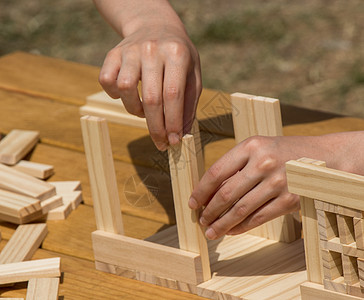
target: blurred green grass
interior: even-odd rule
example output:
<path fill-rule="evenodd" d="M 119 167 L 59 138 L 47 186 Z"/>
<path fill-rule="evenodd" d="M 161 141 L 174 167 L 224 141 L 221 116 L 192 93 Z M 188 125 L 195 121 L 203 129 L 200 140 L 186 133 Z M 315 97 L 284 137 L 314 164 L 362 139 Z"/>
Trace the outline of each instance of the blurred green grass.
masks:
<path fill-rule="evenodd" d="M 274 1 L 254 0 L 239 1 L 205 0 L 172 0 L 171 3 L 186 25 L 187 30 L 200 53 L 204 86 L 229 92 L 237 91 L 279 98 L 283 102 L 316 109 L 364 117 L 364 28 L 362 20 L 364 13 L 364 2 L 360 0 L 308 0 L 304 2 L 296 0 L 278 0 Z M 104 21 L 89 0 L 56 0 L 52 1 L 40 0 L 1 0 L 0 5 L 0 55 L 19 50 L 100 66 L 107 52 L 121 40 Z"/>

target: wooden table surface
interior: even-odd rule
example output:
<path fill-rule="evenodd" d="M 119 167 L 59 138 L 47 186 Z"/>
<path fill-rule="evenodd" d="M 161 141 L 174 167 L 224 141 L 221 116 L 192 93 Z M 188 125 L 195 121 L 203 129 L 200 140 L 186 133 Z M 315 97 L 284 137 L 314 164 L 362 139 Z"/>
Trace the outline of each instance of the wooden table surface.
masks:
<path fill-rule="evenodd" d="M 28 158 L 32 161 L 50 164 L 55 167 L 55 174 L 48 180 L 82 180 L 84 204 L 80 205 L 65 221 L 47 221 L 49 233 L 34 258 L 61 257 L 62 270 L 65 274 L 58 294 L 66 299 L 204 299 L 196 296 L 100 272 L 95 270 L 91 241 L 91 232 L 96 229 L 86 163 L 83 149 L 79 118 L 79 107 L 85 103 L 86 96 L 102 90 L 97 81 L 99 68 L 51 58 L 18 52 L 0 58 L 0 134 L 6 134 L 13 129 L 40 130 L 41 141 Z M 138 238 L 145 238 L 175 223 L 170 179 L 167 170 L 167 157 L 156 150 L 146 130 L 110 123 L 109 125 L 126 235 Z M 234 111 L 230 106 L 228 95 L 221 92 L 205 89 L 202 94 L 198 108 L 197 114 L 202 130 L 202 141 L 204 148 L 206 168 L 234 145 L 231 115 Z M 353 130 L 364 130 L 364 120 L 282 105 L 282 113 L 285 135 L 316 135 L 334 132 Z M 131 182 L 152 174 L 154 188 L 149 192 L 143 185 L 139 186 L 138 195 L 145 195 L 145 201 L 135 202 L 128 192 Z M 25 297 L 26 284 L 18 284 L 12 287 L 0 288 L 0 297 Z M 9 223 L 0 222 L 0 230 L 3 238 L 0 244 L 1 249 L 17 227 Z"/>

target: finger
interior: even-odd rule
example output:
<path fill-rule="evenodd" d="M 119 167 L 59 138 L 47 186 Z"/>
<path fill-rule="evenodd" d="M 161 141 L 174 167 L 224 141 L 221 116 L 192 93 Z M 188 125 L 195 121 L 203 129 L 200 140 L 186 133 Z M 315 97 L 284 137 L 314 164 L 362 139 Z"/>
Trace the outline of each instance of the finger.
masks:
<path fill-rule="evenodd" d="M 287 193 L 268 202 L 250 215 L 242 222 L 238 224 L 229 230 L 226 234 L 234 235 L 246 232 L 252 229 L 276 218 L 282 215 L 287 214 L 299 210 L 299 196 L 292 194 Z"/>
<path fill-rule="evenodd" d="M 117 80 L 121 65 L 121 53 L 115 49 L 113 49 L 107 54 L 100 72 L 99 77 L 99 81 L 101 85 L 106 92 L 109 96 L 115 99 L 120 98 L 120 93 L 117 86 Z"/>
<path fill-rule="evenodd" d="M 215 239 L 220 237 L 227 233 L 231 229 L 243 221 L 251 214 L 267 202 L 279 195 L 279 189 L 275 188 L 270 188 L 266 181 L 259 184 L 253 189 L 246 194 L 234 205 L 230 209 L 227 213 L 210 225 L 206 232 L 206 237 L 210 239 Z"/>
<path fill-rule="evenodd" d="M 167 150 L 168 142 L 165 126 L 163 106 L 162 96 L 163 76 L 163 63 L 156 57 L 148 56 L 143 60 L 142 73 L 142 84 L 143 106 L 149 131 L 152 139 L 158 149 L 162 151 Z"/>
<path fill-rule="evenodd" d="M 117 86 L 122 100 L 127 111 L 132 114 L 140 117 L 144 117 L 144 113 L 142 103 L 141 103 L 137 87 L 141 76 L 141 67 L 139 58 L 134 54 L 127 54 L 129 53 L 123 55 L 120 69 L 119 74 L 117 80 Z"/>
<path fill-rule="evenodd" d="M 188 67 L 188 60 L 181 58 L 177 59 L 170 59 L 166 61 L 164 74 L 163 95 L 165 114 L 165 125 L 168 136 L 169 145 L 174 145 L 178 144 L 182 137 L 183 133 L 183 122 L 184 100 L 184 95 L 186 87 L 186 83 Z"/>

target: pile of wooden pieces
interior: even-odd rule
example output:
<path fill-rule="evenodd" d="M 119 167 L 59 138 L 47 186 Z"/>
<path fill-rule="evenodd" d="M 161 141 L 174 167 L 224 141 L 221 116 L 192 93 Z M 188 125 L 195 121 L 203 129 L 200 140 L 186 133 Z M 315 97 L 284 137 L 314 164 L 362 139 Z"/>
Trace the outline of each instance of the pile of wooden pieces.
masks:
<path fill-rule="evenodd" d="M 39 140 L 39 132 L 35 131 L 21 130 L 12 130 L 7 136 L 0 141 L 0 220 L 20 224 L 32 222 L 40 219 L 45 220 L 56 220 L 65 219 L 82 201 L 81 185 L 79 181 L 67 181 L 49 182 L 43 181 L 55 173 L 53 166 L 22 160 L 33 148 Z"/>
<path fill-rule="evenodd" d="M 39 247 L 47 234 L 47 228 L 46 224 L 29 224 L 25 225 L 20 225 L 0 253 L 0 285 L 11 285 L 20 282 L 28 282 L 26 300 L 58 300 L 58 292 L 61 274 L 60 263 L 60 257 L 35 260 L 30 260 L 35 252 Z"/>

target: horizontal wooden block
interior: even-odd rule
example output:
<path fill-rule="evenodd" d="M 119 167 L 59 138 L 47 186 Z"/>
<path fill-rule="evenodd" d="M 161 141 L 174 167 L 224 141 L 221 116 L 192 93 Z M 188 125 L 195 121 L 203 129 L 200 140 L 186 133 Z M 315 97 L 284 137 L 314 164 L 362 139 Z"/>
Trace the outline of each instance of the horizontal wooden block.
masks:
<path fill-rule="evenodd" d="M 294 161 L 290 161 L 286 163 L 287 180 L 289 192 L 303 196 L 324 201 L 333 204 L 345 206 L 350 203 L 351 208 L 362 211 L 364 210 L 364 176 L 357 175 L 320 166 Z"/>
<path fill-rule="evenodd" d="M 306 282 L 302 284 L 301 284 L 300 288 L 301 292 L 301 299 L 304 300 L 328 300 L 326 299 L 335 300 L 361 300 L 362 298 L 357 297 L 346 294 L 340 293 L 333 291 L 325 289 L 323 285 L 315 283 L 310 282 Z"/>
<path fill-rule="evenodd" d="M 50 165 L 22 160 L 17 163 L 17 164 L 13 166 L 14 169 L 40 179 L 45 179 L 49 177 L 54 174 L 54 167 Z"/>
<path fill-rule="evenodd" d="M 40 200 L 44 200 L 56 194 L 55 187 L 46 182 L 43 181 L 4 165 L 0 164 L 0 188 L 17 193 L 36 198 Z"/>
<path fill-rule="evenodd" d="M 0 141 L 0 162 L 5 164 L 14 165 L 20 160 L 35 146 L 39 139 L 39 131 L 17 130 L 17 129 L 11 131 L 7 136 Z"/>
<path fill-rule="evenodd" d="M 343 253 L 343 246 L 340 242 L 339 238 L 333 238 L 328 241 L 320 240 L 321 249 L 324 249 L 336 252 Z"/>
<path fill-rule="evenodd" d="M 58 300 L 58 294 L 60 278 L 33 278 L 29 280 L 28 285 L 27 291 L 26 300 Z"/>
<path fill-rule="evenodd" d="M 67 218 L 72 211 L 72 203 L 67 203 L 51 210 L 47 213 L 47 220 L 63 220 Z"/>
<path fill-rule="evenodd" d="M 30 224 L 26 225 L 20 225 L 13 234 L 8 242 L 3 249 L 0 254 L 0 264 L 3 264 L 19 262 L 31 259 L 36 250 L 38 249 L 48 232 L 46 224 Z"/>
<path fill-rule="evenodd" d="M 71 203 L 72 210 L 76 209 L 81 203 L 82 201 L 82 192 L 80 191 L 74 191 L 72 192 L 65 192 L 60 194 L 62 197 L 64 205 L 65 204 Z"/>
<path fill-rule="evenodd" d="M 349 295 L 355 296 L 357 297 L 364 298 L 364 288 L 361 287 L 359 283 L 355 283 L 355 284 L 347 286 L 348 291 L 347 291 Z"/>
<path fill-rule="evenodd" d="M 42 211 L 41 204 L 39 200 L 34 198 L 7 191 L 0 189 L 0 219 L 5 221 L 17 224 L 21 224 L 29 222 L 37 219 L 42 216 Z"/>
<path fill-rule="evenodd" d="M 98 230 L 92 233 L 93 245 L 95 260 L 101 262 L 133 270 L 142 270 L 152 275 L 177 280 L 188 283 L 197 284 L 202 282 L 202 267 L 200 255 L 194 253 L 185 251 L 178 249 L 135 239 L 120 235 L 106 232 Z"/>
<path fill-rule="evenodd" d="M 44 215 L 48 213 L 49 211 L 59 207 L 63 205 L 63 200 L 62 196 L 58 195 L 56 195 L 41 202 L 42 212 Z"/>
<path fill-rule="evenodd" d="M 337 214 L 338 212 L 338 206 L 333 204 L 318 200 L 314 200 L 315 206 L 316 209 L 328 212 L 335 213 Z"/>
<path fill-rule="evenodd" d="M 0 265 L 0 284 L 9 284 L 19 282 L 27 281 L 32 278 L 55 277 L 60 277 L 61 274 L 60 269 L 60 258 L 51 258 L 45 259 L 35 260 L 23 262 L 12 263 Z"/>
<path fill-rule="evenodd" d="M 52 185 L 56 188 L 56 192 L 57 194 L 61 193 L 77 191 L 81 191 L 82 189 L 81 185 L 81 181 L 48 181 L 48 183 Z"/>
<path fill-rule="evenodd" d="M 344 277 L 340 277 L 334 280 L 330 280 L 324 279 L 323 284 L 324 282 L 324 287 L 329 290 L 346 294 L 347 292 L 347 285 L 344 281 Z"/>

